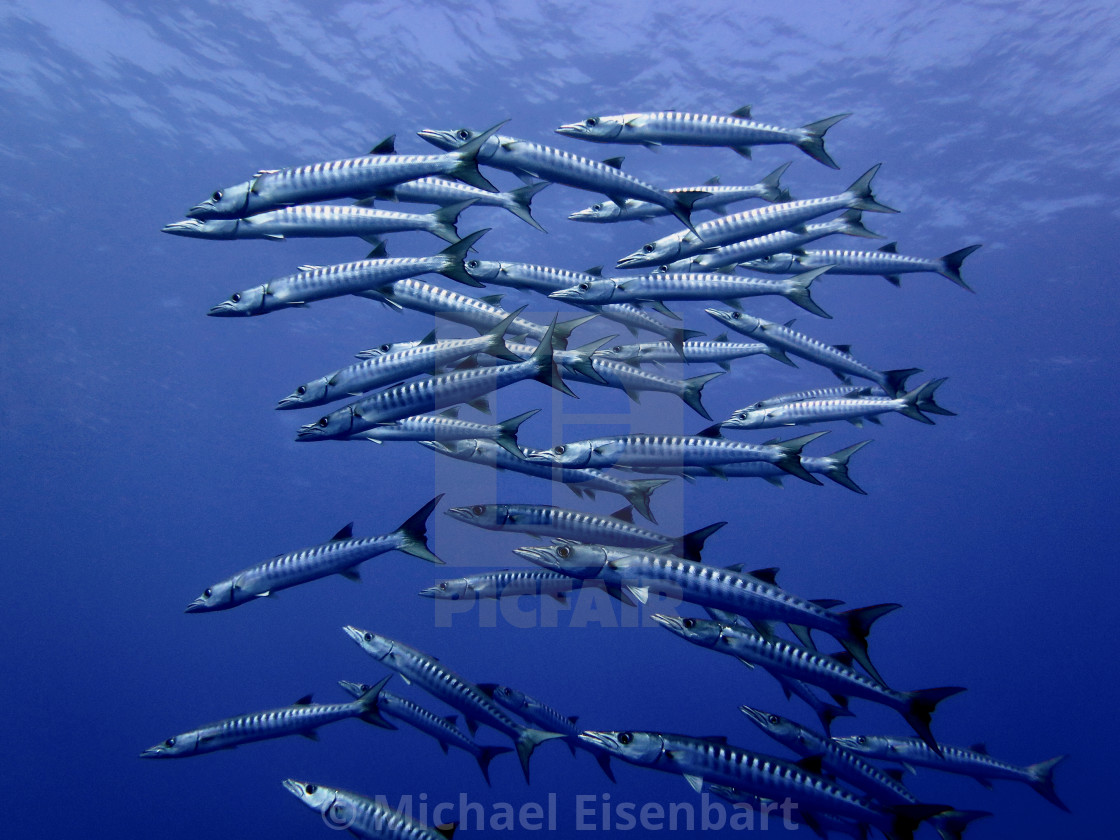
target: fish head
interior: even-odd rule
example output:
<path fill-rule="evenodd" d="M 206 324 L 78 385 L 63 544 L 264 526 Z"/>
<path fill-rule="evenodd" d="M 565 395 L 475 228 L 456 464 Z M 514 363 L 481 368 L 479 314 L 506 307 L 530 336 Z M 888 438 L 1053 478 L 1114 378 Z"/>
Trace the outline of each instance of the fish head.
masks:
<path fill-rule="evenodd" d="M 495 685 L 493 689 L 491 697 L 502 706 L 510 711 L 519 712 L 530 705 L 530 699 L 522 692 L 512 687 L 500 685 Z"/>
<path fill-rule="evenodd" d="M 741 263 L 742 266 L 751 270 L 766 273 L 796 273 L 801 270 L 799 260 L 795 255 L 787 253 L 780 253 Z"/>
<path fill-rule="evenodd" d="M 616 288 L 616 281 L 604 278 L 605 279 L 589 279 L 567 288 L 560 289 L 549 294 L 549 298 L 568 301 L 578 304 L 601 303 L 607 303 L 613 298 Z"/>
<path fill-rule="evenodd" d="M 621 215 L 622 207 L 614 201 L 607 200 L 578 211 L 568 216 L 569 220 L 584 222 L 592 222 L 599 223 L 612 221 Z"/>
<path fill-rule="evenodd" d="M 855 735 L 853 736 L 833 736 L 831 740 L 843 748 L 859 753 L 866 756 L 890 758 L 897 749 L 888 736 L 866 735 Z"/>
<path fill-rule="evenodd" d="M 658 273 L 700 273 L 708 271 L 703 255 L 696 255 L 682 259 L 660 264 L 655 271 Z"/>
<path fill-rule="evenodd" d="M 488 529 L 501 529 L 509 519 L 509 505 L 503 504 L 487 504 L 453 508 L 449 509 L 444 513 L 461 522 Z"/>
<path fill-rule="evenodd" d="M 795 722 L 778 715 L 762 711 L 742 704 L 738 709 L 766 733 L 783 743 L 800 742 L 802 735 L 802 727 Z"/>
<path fill-rule="evenodd" d="M 542 567 L 576 578 L 585 579 L 598 577 L 608 560 L 606 550 L 603 546 L 584 544 L 569 540 L 557 539 L 552 545 L 545 547 L 524 547 L 513 549 L 515 553 Z"/>
<path fill-rule="evenodd" d="M 352 406 L 348 406 L 321 417 L 317 421 L 301 426 L 297 432 L 297 441 L 309 441 L 344 437 L 353 433 L 353 422 L 356 415 Z"/>
<path fill-rule="evenodd" d="M 420 138 L 445 151 L 452 151 L 461 147 L 477 137 L 482 133 L 463 127 L 455 129 L 440 130 L 430 129 L 423 129 L 417 133 Z M 483 151 L 488 151 L 495 142 L 496 135 L 487 140 L 483 145 Z"/>
<path fill-rule="evenodd" d="M 377 347 L 360 352 L 356 357 L 361 359 L 372 358 L 411 349 L 419 345 L 419 340 L 406 341 L 385 343 Z"/>
<path fill-rule="evenodd" d="M 208 312 L 208 316 L 225 317 L 249 316 L 263 312 L 268 291 L 267 286 L 263 285 L 246 290 L 234 293 L 225 301 L 212 307 Z"/>
<path fill-rule="evenodd" d="M 376 659 L 381 660 L 390 655 L 394 647 L 394 641 L 386 637 L 352 626 L 345 626 L 344 630 L 365 652 Z"/>
<path fill-rule="evenodd" d="M 202 594 L 188 605 L 185 612 L 189 613 L 218 611 L 234 607 L 240 602 L 237 598 L 237 589 L 234 579 L 227 579 L 205 589 Z"/>
<path fill-rule="evenodd" d="M 482 283 L 491 282 L 496 282 L 500 275 L 504 270 L 501 261 L 478 260 L 472 259 L 470 260 L 465 260 L 463 264 L 464 268 L 470 277 Z"/>
<path fill-rule="evenodd" d="M 252 182 L 246 181 L 230 187 L 214 191 L 208 198 L 188 210 L 186 214 L 190 219 L 235 219 L 240 217 L 244 214 L 248 207 L 251 194 Z"/>
<path fill-rule="evenodd" d="M 749 429 L 761 427 L 770 414 L 769 410 L 748 407 L 734 411 L 729 419 L 721 423 L 722 428 L 737 429 Z"/>
<path fill-rule="evenodd" d="M 579 122 L 563 125 L 557 128 L 555 132 L 564 136 L 597 142 L 608 142 L 618 137 L 624 126 L 624 119 L 619 116 L 601 116 L 595 115 L 586 118 Z"/>
<path fill-rule="evenodd" d="M 434 586 L 423 589 L 418 593 L 424 597 L 445 600 L 458 600 L 470 598 L 474 598 L 476 594 L 468 579 L 461 578 L 438 581 Z"/>
<path fill-rule="evenodd" d="M 239 220 L 201 219 L 189 218 L 179 221 L 173 222 L 163 227 L 160 231 L 175 235 L 193 238 L 212 239 L 234 239 Z"/>
<path fill-rule="evenodd" d="M 656 763 L 664 751 L 664 743 L 661 735 L 650 732 L 635 732 L 583 731 L 578 736 L 581 742 L 601 749 L 630 763 L 642 766 L 650 766 Z"/>
<path fill-rule="evenodd" d="M 662 614 L 654 614 L 650 617 L 660 625 L 686 640 L 698 645 L 706 647 L 716 647 L 721 637 L 721 627 L 717 622 L 701 619 Z"/>
<path fill-rule="evenodd" d="M 171 737 L 143 751 L 139 757 L 152 758 L 169 758 L 189 755 L 195 752 L 199 738 L 199 732 L 190 732 Z"/>
<path fill-rule="evenodd" d="M 286 779 L 283 783 L 284 787 L 308 807 L 319 812 L 333 821 L 334 817 L 332 810 L 338 799 L 338 790 L 292 779 Z"/>
<path fill-rule="evenodd" d="M 634 252 L 618 260 L 616 267 L 621 268 L 633 268 L 653 266 L 670 263 L 678 256 L 682 248 L 682 241 L 678 236 L 674 235 L 647 243 Z"/>
<path fill-rule="evenodd" d="M 307 406 L 313 406 L 326 402 L 330 382 L 328 377 L 321 377 L 297 388 L 290 394 L 278 402 L 276 409 L 292 409 Z"/>
<path fill-rule="evenodd" d="M 525 460 L 536 463 L 569 468 L 582 468 L 590 466 L 593 453 L 593 446 L 588 442 L 576 442 L 568 444 L 559 444 L 548 450 L 525 450 Z"/>
<path fill-rule="evenodd" d="M 738 310 L 721 310 L 710 308 L 704 311 L 726 326 L 740 333 L 753 336 L 760 330 L 764 322 L 760 319 Z"/>

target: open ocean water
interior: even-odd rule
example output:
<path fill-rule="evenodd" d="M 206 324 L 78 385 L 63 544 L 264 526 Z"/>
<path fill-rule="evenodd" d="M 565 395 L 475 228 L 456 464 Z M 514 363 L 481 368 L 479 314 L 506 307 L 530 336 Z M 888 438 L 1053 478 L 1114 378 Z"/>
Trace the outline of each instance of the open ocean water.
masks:
<path fill-rule="evenodd" d="M 322 729 L 320 743 L 293 737 L 177 761 L 140 761 L 142 748 L 211 720 L 285 705 L 312 691 L 319 702 L 345 699 L 335 681 L 374 682 L 389 672 L 344 637 L 343 624 L 363 626 L 430 652 L 469 680 L 514 685 L 593 728 L 719 734 L 744 747 L 786 755 L 736 710 L 743 702 L 815 725 L 814 715 L 764 673 L 685 644 L 628 609 L 578 600 L 572 610 L 527 599 L 455 612 L 415 594 L 436 578 L 525 563 L 510 552 L 532 538 L 475 530 L 442 515 L 446 507 L 498 501 L 548 503 L 609 514 L 622 503 L 613 495 L 580 502 L 563 486 L 439 458 L 415 443 L 295 443 L 295 427 L 322 414 L 271 410 L 294 386 L 347 364 L 358 350 L 426 334 L 433 319 L 349 297 L 253 319 L 207 319 L 208 307 L 298 266 L 361 259 L 369 249 L 359 239 L 211 242 L 165 237 L 159 229 L 210 193 L 258 171 L 360 154 L 391 133 L 400 152 L 432 153 L 415 131 L 510 122 L 502 132 L 598 159 L 625 154 L 624 171 L 661 186 L 750 183 L 790 160 L 783 182 L 798 199 L 835 193 L 880 161 L 874 192 L 900 215 L 865 214 L 865 223 L 909 254 L 935 257 L 980 241 L 962 271 L 975 296 L 932 274 L 906 275 L 899 290 L 879 277 L 824 277 L 813 289 L 827 322 L 776 298 L 747 303 L 746 310 L 843 345 L 877 368 L 915 367 L 948 380 L 937 399 L 957 414 L 928 427 L 895 415 L 864 429 L 838 423 L 805 453 L 820 455 L 872 438 L 850 465 L 866 496 L 786 478 L 782 490 L 756 479 L 675 481 L 652 496 L 660 530 L 673 535 L 728 519 L 704 551 L 707 563 L 781 567 L 781 583 L 799 595 L 905 606 L 876 625 L 870 649 L 893 687 L 967 686 L 934 714 L 933 731 L 944 744 L 986 743 L 993 754 L 1021 765 L 1068 753 L 1054 775 L 1067 815 L 1021 784 L 924 773 L 910 779 L 920 799 L 994 812 L 969 830 L 970 838 L 1111 837 L 1117 706 L 1116 289 L 1120 248 L 1120 19 L 1112 2 L 471 2 L 159 3 L 11 0 L 0 7 L 0 243 L 5 293 L 0 312 L 3 530 L 0 759 L 4 837 L 330 837 L 328 829 L 280 786 L 289 776 L 426 807 L 471 802 L 462 837 L 544 834 L 499 815 L 537 803 L 565 837 L 595 830 L 654 837 L 671 832 L 667 818 L 627 830 L 616 808 L 701 802 L 681 779 L 615 761 L 612 786 L 587 754 L 546 742 L 534 755 L 530 787 L 509 755 L 495 759 L 488 788 L 471 757 L 405 727 L 391 733 L 348 720 Z M 389 532 L 436 493 L 446 493 L 428 538 L 447 569 L 395 552 L 366 563 L 361 586 L 333 576 L 214 616 L 182 613 L 204 587 L 269 556 L 324 541 L 351 519 L 359 536 Z M 758 120 L 791 127 L 851 111 L 826 137 L 837 172 L 787 146 L 759 147 L 750 162 L 725 149 L 590 145 L 554 134 L 554 127 L 592 115 L 663 109 L 722 114 L 749 103 Z M 545 235 L 497 208 L 468 208 L 459 231 L 490 227 L 477 256 L 579 269 L 607 264 L 680 224 L 581 226 L 565 217 L 598 197 L 552 185 L 533 202 Z M 573 383 L 578 402 L 527 381 L 493 398 L 495 420 L 542 406 L 520 438 L 534 448 L 615 431 L 690 433 L 708 425 L 672 395 L 650 394 L 634 405 L 620 392 Z M 705 388 L 704 403 L 717 420 L 758 398 L 835 382 L 826 370 L 750 357 Z M 898 714 L 857 699 L 836 734 L 910 734 Z M 414 232 L 386 237 L 391 255 L 424 256 L 444 247 L 432 236 Z M 576 309 L 512 291 L 503 304 L 538 320 Z M 721 333 L 699 304 L 672 305 L 690 328 Z M 437 710 L 441 705 L 394 676 L 389 688 Z M 519 185 L 511 174 L 483 168 L 502 189 Z M 617 325 L 594 323 L 576 336 L 614 334 Z M 819 247 L 877 247 L 835 236 Z M 483 727 L 480 742 L 508 746 L 507 738 Z"/>

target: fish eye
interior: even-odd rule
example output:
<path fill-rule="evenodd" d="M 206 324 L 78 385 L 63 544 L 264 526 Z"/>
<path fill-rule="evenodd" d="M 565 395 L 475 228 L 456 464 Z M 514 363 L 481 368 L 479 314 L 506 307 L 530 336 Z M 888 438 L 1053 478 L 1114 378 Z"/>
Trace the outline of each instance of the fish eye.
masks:
<path fill-rule="evenodd" d="M 391 349 L 389 344 L 384 344 L 380 346 L 379 350 L 384 353 L 388 353 Z"/>
<path fill-rule="evenodd" d="M 581 291 L 587 291 L 589 288 L 589 284 L 585 282 L 578 285 L 578 289 Z"/>
<path fill-rule="evenodd" d="M 317 786 L 313 784 L 306 784 L 305 789 L 306 793 L 310 795 L 315 793 L 317 789 Z"/>
<path fill-rule="evenodd" d="M 324 428 L 329 425 L 329 418 L 323 416 L 318 422 L 319 427 Z"/>
<path fill-rule="evenodd" d="M 856 736 L 856 743 L 862 746 L 867 745 L 867 740 L 865 736 Z"/>
<path fill-rule="evenodd" d="M 475 515 L 482 515 L 485 511 L 484 506 L 480 505 L 476 505 L 471 508 L 471 512 Z"/>
<path fill-rule="evenodd" d="M 612 348 L 613 353 L 614 352 L 622 352 L 623 350 L 623 346 L 621 345 L 617 345 Z"/>
<path fill-rule="evenodd" d="M 166 746 L 171 747 L 175 745 L 176 741 L 175 737 L 171 737 L 164 742 Z"/>
<path fill-rule="evenodd" d="M 632 733 L 627 732 L 622 732 L 618 737 L 619 744 L 626 745 L 630 744 L 633 739 Z"/>
<path fill-rule="evenodd" d="M 307 390 L 305 386 L 301 385 L 296 389 L 296 393 L 300 395 L 305 395 L 306 391 Z"/>
<path fill-rule="evenodd" d="M 553 452 L 558 455 L 564 454 L 566 450 L 566 445 L 558 445 L 553 448 Z"/>
<path fill-rule="evenodd" d="M 589 127 L 593 127 L 597 124 L 598 120 L 594 117 L 590 117 L 585 120 L 585 125 Z"/>
<path fill-rule="evenodd" d="M 469 131 L 465 129 L 461 129 L 457 131 L 457 135 L 460 139 L 465 140 L 469 139 L 470 135 Z"/>
<path fill-rule="evenodd" d="M 208 588 L 204 590 L 204 597 L 208 598 L 211 597 L 212 593 L 212 589 Z"/>
<path fill-rule="evenodd" d="M 736 320 L 737 320 L 741 319 L 742 315 L 742 313 L 737 311 L 732 313 L 732 318 Z"/>
<path fill-rule="evenodd" d="M 603 208 L 601 204 L 596 204 L 591 208 L 595 211 L 599 211 Z"/>
<path fill-rule="evenodd" d="M 768 722 L 771 724 L 777 724 L 780 722 L 780 718 L 776 715 L 772 714 L 768 716 Z"/>
<path fill-rule="evenodd" d="M 479 261 L 475 260 L 471 260 L 467 262 L 467 268 L 477 268 L 479 265 Z"/>
<path fill-rule="evenodd" d="M 233 293 L 230 298 L 233 303 L 238 303 L 241 299 L 241 295 L 238 293 Z"/>
<path fill-rule="evenodd" d="M 561 546 L 556 552 L 559 557 L 563 559 L 569 557 L 571 553 L 571 549 L 566 546 Z"/>
<path fill-rule="evenodd" d="M 643 248 L 644 253 L 652 253 L 655 249 L 654 245 L 652 243 L 646 244 Z"/>
<path fill-rule="evenodd" d="M 684 628 L 688 629 L 692 629 L 695 625 L 695 620 L 691 618 L 687 618 L 682 621 Z"/>
<path fill-rule="evenodd" d="M 364 640 L 368 642 L 372 642 L 372 634 L 368 632 L 364 634 Z"/>
<path fill-rule="evenodd" d="M 512 691 L 509 687 L 504 687 L 502 690 L 503 694 L 507 696 L 511 696 L 512 695 Z"/>
<path fill-rule="evenodd" d="M 223 193 L 221 190 L 217 190 L 212 194 L 211 199 L 216 202 L 220 201 L 223 197 Z"/>
<path fill-rule="evenodd" d="M 443 582 L 439 583 L 438 588 L 442 591 L 446 591 L 447 587 L 447 586 L 446 582 Z"/>

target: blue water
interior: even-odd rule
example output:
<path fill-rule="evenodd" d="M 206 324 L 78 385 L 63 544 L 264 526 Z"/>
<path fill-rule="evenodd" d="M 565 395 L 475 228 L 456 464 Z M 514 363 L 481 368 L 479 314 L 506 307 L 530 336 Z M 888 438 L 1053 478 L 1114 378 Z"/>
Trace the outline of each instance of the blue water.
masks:
<path fill-rule="evenodd" d="M 756 480 L 677 482 L 655 493 L 653 507 L 666 534 L 731 520 L 709 543 L 708 562 L 782 567 L 782 583 L 799 595 L 904 604 L 872 633 L 874 661 L 895 687 L 968 686 L 934 715 L 934 733 L 947 744 L 986 742 L 994 755 L 1023 764 L 1070 753 L 1055 775 L 1068 816 L 1022 785 L 925 774 L 912 782 L 921 799 L 995 812 L 969 831 L 971 838 L 1105 836 L 1115 749 L 1116 444 L 1115 281 L 1118 261 L 1117 18 L 1109 2 L 887 4 L 598 2 L 157 4 L 15 0 L 0 10 L 0 202 L 4 305 L 0 306 L 4 633 L 1 657 L 4 836 L 329 836 L 279 784 L 288 776 L 416 802 L 546 803 L 555 795 L 558 829 L 574 832 L 577 795 L 637 803 L 699 801 L 680 779 L 616 763 L 619 784 L 609 785 L 589 756 L 547 743 L 535 754 L 531 787 L 509 756 L 495 760 L 488 790 L 471 758 L 410 731 L 382 732 L 350 720 L 321 730 L 322 743 L 290 738 L 180 761 L 140 761 L 141 748 L 210 720 L 287 704 L 312 690 L 318 700 L 342 699 L 336 679 L 372 682 L 387 673 L 341 634 L 343 624 L 361 625 L 425 649 L 471 680 L 512 684 L 596 728 L 724 734 L 741 746 L 781 753 L 735 709 L 741 702 L 814 722 L 767 677 L 611 612 L 597 622 L 532 612 L 512 623 L 469 612 L 442 627 L 432 602 L 415 596 L 440 570 L 398 553 L 368 563 L 361 587 L 335 577 L 218 615 L 182 614 L 202 588 L 270 555 L 321 542 L 352 519 L 358 536 L 389 531 L 438 491 L 450 505 L 523 500 L 613 512 L 615 496 L 579 504 L 566 488 L 441 459 L 414 444 L 294 443 L 303 414 L 271 410 L 296 385 L 346 364 L 357 350 L 427 333 L 432 319 L 350 298 L 242 321 L 204 318 L 208 306 L 304 263 L 332 263 L 365 255 L 359 240 L 211 243 L 167 237 L 158 230 L 212 191 L 265 169 L 359 154 L 394 132 L 401 152 L 428 153 L 414 131 L 511 121 L 504 132 L 598 158 L 625 153 L 625 171 L 662 185 L 751 182 L 790 159 L 785 182 L 798 198 L 837 192 L 878 161 L 877 196 L 904 212 L 865 220 L 907 253 L 935 256 L 983 241 L 963 270 L 975 296 L 934 275 L 912 275 L 896 290 L 879 277 L 829 278 L 814 295 L 835 320 L 821 321 L 779 300 L 747 308 L 853 350 L 875 367 L 918 367 L 949 380 L 938 399 L 958 414 L 930 428 L 893 415 L 869 431 L 837 424 L 813 455 L 875 438 L 850 467 L 868 496 L 786 480 L 782 490 Z M 787 147 L 763 148 L 748 162 L 728 150 L 593 146 L 553 135 L 553 127 L 592 114 L 668 108 L 721 114 L 750 102 L 758 119 L 790 126 L 852 111 L 827 137 L 838 173 Z M 534 202 L 546 236 L 498 209 L 468 209 L 460 230 L 490 227 L 479 256 L 578 269 L 614 261 L 677 223 L 594 228 L 565 220 L 594 197 L 555 185 Z M 496 396 L 495 417 L 549 407 L 524 427 L 523 442 L 537 448 L 610 430 L 693 432 L 705 424 L 670 395 L 647 395 L 637 407 L 619 393 L 577 385 L 578 403 L 528 382 Z M 781 391 L 832 384 L 828 372 L 748 358 L 705 390 L 713 417 Z M 509 552 L 527 538 L 478 532 L 436 513 L 430 543 L 455 573 L 522 562 Z M 858 701 L 836 732 L 908 734 L 897 714 Z M 391 254 L 424 256 L 443 246 L 424 233 L 390 237 Z M 557 307 L 511 292 L 505 302 L 543 320 Z M 681 305 L 687 326 L 718 333 L 699 305 Z M 395 691 L 439 708 L 395 677 Z"/>

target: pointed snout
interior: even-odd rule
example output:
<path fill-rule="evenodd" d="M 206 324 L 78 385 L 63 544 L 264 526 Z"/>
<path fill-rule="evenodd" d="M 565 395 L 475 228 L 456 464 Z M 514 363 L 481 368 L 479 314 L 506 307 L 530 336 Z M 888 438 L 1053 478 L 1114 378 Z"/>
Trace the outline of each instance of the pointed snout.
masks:
<path fill-rule="evenodd" d="M 211 307 L 207 313 L 208 316 L 225 317 L 234 317 L 246 314 L 237 310 L 233 304 L 227 301 Z"/>
<path fill-rule="evenodd" d="M 207 609 L 204 598 L 200 597 L 192 601 L 185 609 L 185 613 L 195 613 L 208 611 Z"/>
<path fill-rule="evenodd" d="M 579 300 L 582 296 L 580 290 L 576 287 L 573 287 L 556 290 L 548 295 L 549 298 L 560 300 Z"/>
<path fill-rule="evenodd" d="M 424 129 L 416 133 L 418 137 L 442 149 L 446 150 L 455 148 L 458 144 L 454 139 L 454 134 L 452 131 L 442 130 Z"/>
<path fill-rule="evenodd" d="M 616 264 L 617 268 L 637 267 L 641 267 L 649 264 L 647 257 L 644 253 L 639 251 L 619 259 Z"/>
<path fill-rule="evenodd" d="M 173 222 L 164 226 L 160 231 L 163 232 L 183 236 L 188 236 L 197 235 L 202 223 L 196 219 L 184 219 L 184 220 Z"/>
<path fill-rule="evenodd" d="M 742 704 L 739 708 L 740 712 L 744 714 L 760 727 L 766 727 L 768 720 L 768 714 L 753 708 Z"/>
<path fill-rule="evenodd" d="M 555 129 L 555 133 L 556 133 L 566 136 L 578 136 L 583 133 L 583 123 L 574 123 L 572 124 L 565 124 Z"/>
<path fill-rule="evenodd" d="M 304 406 L 299 396 L 294 394 L 281 399 L 275 407 L 276 410 L 283 410 L 296 408 Z"/>
<path fill-rule="evenodd" d="M 596 731 L 584 731 L 579 733 L 578 737 L 581 742 L 609 750 L 613 745 L 612 741 L 607 737 L 608 733 Z"/>
<path fill-rule="evenodd" d="M 142 758 L 151 758 L 166 757 L 166 753 L 162 744 L 157 744 L 142 751 L 138 756 Z"/>
<path fill-rule="evenodd" d="M 294 795 L 302 799 L 304 795 L 304 791 L 306 787 L 306 783 L 289 778 L 284 780 L 282 783 L 285 788 Z"/>
<path fill-rule="evenodd" d="M 535 564 L 554 569 L 559 567 L 551 553 L 546 549 L 535 547 L 521 547 L 513 549 L 513 552 L 519 556 L 529 560 Z"/>
<path fill-rule="evenodd" d="M 345 626 L 343 629 L 346 634 L 356 643 L 360 645 L 365 641 L 364 637 L 367 632 L 353 626 Z"/>
<path fill-rule="evenodd" d="M 677 616 L 672 616 L 664 614 L 652 614 L 650 618 L 660 625 L 675 632 L 681 632 L 683 629 L 682 619 Z"/>

